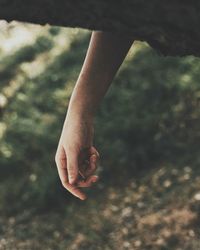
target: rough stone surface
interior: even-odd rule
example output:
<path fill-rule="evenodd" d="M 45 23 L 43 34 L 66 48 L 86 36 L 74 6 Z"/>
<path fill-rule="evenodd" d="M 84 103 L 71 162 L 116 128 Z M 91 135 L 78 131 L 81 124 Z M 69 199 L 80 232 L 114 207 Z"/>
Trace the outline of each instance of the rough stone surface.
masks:
<path fill-rule="evenodd" d="M 47 24 L 58 26 L 75 27 L 79 27 L 92 30 L 99 30 L 120 32 L 124 32 L 132 34 L 136 40 L 145 41 L 149 43 L 154 48 L 163 55 L 191 55 L 200 56 L 200 31 L 199 27 L 200 21 L 200 0 L 153 0 L 149 1 L 139 0 L 103 0 L 99 1 L 91 0 L 15 0 L 0 0 L 0 18 L 9 21 L 15 20 L 39 24 Z"/>

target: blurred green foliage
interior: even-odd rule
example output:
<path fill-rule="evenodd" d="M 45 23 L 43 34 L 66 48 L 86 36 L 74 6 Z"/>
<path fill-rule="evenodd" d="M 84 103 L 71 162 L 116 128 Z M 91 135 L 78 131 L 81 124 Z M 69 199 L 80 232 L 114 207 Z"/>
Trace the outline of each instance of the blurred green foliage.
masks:
<path fill-rule="evenodd" d="M 0 153 L 0 212 L 12 213 L 28 207 L 39 209 L 59 207 L 69 201 L 71 195 L 62 188 L 58 177 L 54 159 L 58 141 L 72 90 L 80 71 L 89 42 L 89 33 L 80 31 L 71 38 L 70 46 L 61 50 L 59 54 L 51 55 L 51 51 L 57 46 L 55 38 L 67 30 L 56 28 L 50 28 L 48 36 L 39 36 L 33 45 L 22 47 L 14 53 L 3 57 L 0 63 L 0 84 L 2 91 L 5 86 L 22 74 L 20 86 L 8 99 L 7 104 L 4 108 L 0 108 L 1 119 L 0 124 L 1 136 Z M 200 139 L 199 125 L 200 121 L 200 88 L 199 84 L 200 74 L 199 70 L 200 64 L 199 59 L 192 56 L 181 58 L 161 57 L 144 43 L 132 57 L 124 63 L 100 106 L 95 119 L 95 135 L 94 142 L 101 155 L 101 167 L 105 182 L 124 180 L 125 176 L 134 175 L 143 170 L 147 170 L 161 161 L 177 162 L 180 166 L 182 162 L 188 163 L 192 160 L 198 165 L 200 161 L 198 150 Z M 20 67 L 24 62 L 33 63 L 39 55 L 48 57 L 42 61 L 45 70 L 32 78 Z"/>
<path fill-rule="evenodd" d="M 199 59 L 192 56 L 182 57 L 161 57 L 153 50 L 147 46 L 145 46 L 135 54 L 131 61 L 126 63 L 122 68 L 100 108 L 97 119 L 96 139 L 105 159 L 104 174 L 104 178 L 108 177 L 112 180 L 113 169 L 118 178 L 130 175 L 136 175 L 138 169 L 145 171 L 160 162 L 173 162 L 177 165 L 188 164 L 192 161 L 198 165 L 200 161 L 198 149 L 200 145 L 199 140 L 200 132 L 199 128 L 200 118 L 200 87 L 199 82 L 200 76 L 199 67 L 200 63 Z"/>
<path fill-rule="evenodd" d="M 34 60 L 36 56 L 40 55 L 39 54 L 49 50 L 53 47 L 54 43 L 53 42 L 50 38 L 43 36 L 39 36 L 36 40 L 34 44 L 35 45 L 28 45 L 23 47 L 16 51 L 14 55 L 13 54 L 9 55 L 5 55 L 0 61 L 0 70 L 1 82 L 0 80 L 1 87 L 5 84 L 17 74 L 18 67 L 19 67 L 21 63 L 26 62 L 30 62 Z"/>

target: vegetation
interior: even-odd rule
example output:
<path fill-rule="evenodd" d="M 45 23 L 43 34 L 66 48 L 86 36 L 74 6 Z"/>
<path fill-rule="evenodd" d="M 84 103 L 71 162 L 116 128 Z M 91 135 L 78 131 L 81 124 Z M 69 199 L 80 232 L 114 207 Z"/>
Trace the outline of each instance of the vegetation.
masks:
<path fill-rule="evenodd" d="M 100 176 L 100 180 L 93 189 L 86 189 L 89 199 L 83 202 L 74 197 L 62 187 L 58 176 L 54 158 L 57 145 L 71 93 L 81 68 L 90 38 L 90 32 L 82 30 L 53 27 L 39 27 L 32 44 L 23 45 L 9 53 L 0 49 L 0 118 L 0 172 L 0 249 L 91 249 L 141 249 L 166 250 L 170 249 L 195 250 L 200 248 L 199 234 L 200 178 L 200 158 L 198 150 L 200 143 L 200 97 L 199 72 L 200 60 L 194 56 L 180 57 L 162 57 L 145 43 L 135 42 L 112 84 L 101 105 L 95 118 L 95 144 L 101 155 L 98 172 Z"/>

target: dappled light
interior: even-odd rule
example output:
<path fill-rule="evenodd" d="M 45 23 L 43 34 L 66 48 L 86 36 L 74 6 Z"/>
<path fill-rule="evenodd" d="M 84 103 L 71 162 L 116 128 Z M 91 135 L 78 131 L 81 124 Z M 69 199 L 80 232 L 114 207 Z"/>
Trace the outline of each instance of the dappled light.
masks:
<path fill-rule="evenodd" d="M 80 71 L 87 49 L 91 32 L 87 30 L 25 24 L 16 22 L 10 24 L 0 21 L 0 173 L 0 249 L 42 249 L 97 250 L 108 249 L 165 250 L 169 249 L 194 250 L 200 249 L 200 227 L 199 223 L 200 195 L 200 157 L 199 153 L 200 141 L 200 59 L 193 56 L 181 57 L 160 56 L 144 42 L 135 41 L 101 105 L 95 118 L 95 143 L 98 147 L 101 157 L 98 168 L 100 180 L 92 189 L 86 189 L 89 199 L 83 202 L 74 197 L 61 186 L 54 160 L 56 148 L 71 94 Z"/>

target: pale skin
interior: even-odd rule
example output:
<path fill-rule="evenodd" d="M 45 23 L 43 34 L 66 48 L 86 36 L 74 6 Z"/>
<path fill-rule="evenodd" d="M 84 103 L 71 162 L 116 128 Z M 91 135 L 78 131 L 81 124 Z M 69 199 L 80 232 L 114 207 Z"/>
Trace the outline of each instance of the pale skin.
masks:
<path fill-rule="evenodd" d="M 125 58 L 130 48 L 134 41 L 133 37 L 129 35 L 121 35 L 109 32 L 97 31 L 93 31 L 91 37 L 88 49 L 81 71 L 72 93 L 64 123 L 56 152 L 55 159 L 60 179 L 63 186 L 66 189 L 79 199 L 84 200 L 88 197 L 86 195 L 81 188 L 91 187 L 100 177 L 94 174 L 96 170 L 99 157 L 99 153 L 93 144 L 94 131 L 94 127 L 93 123 L 96 110 L 99 106 L 120 66 Z"/>

